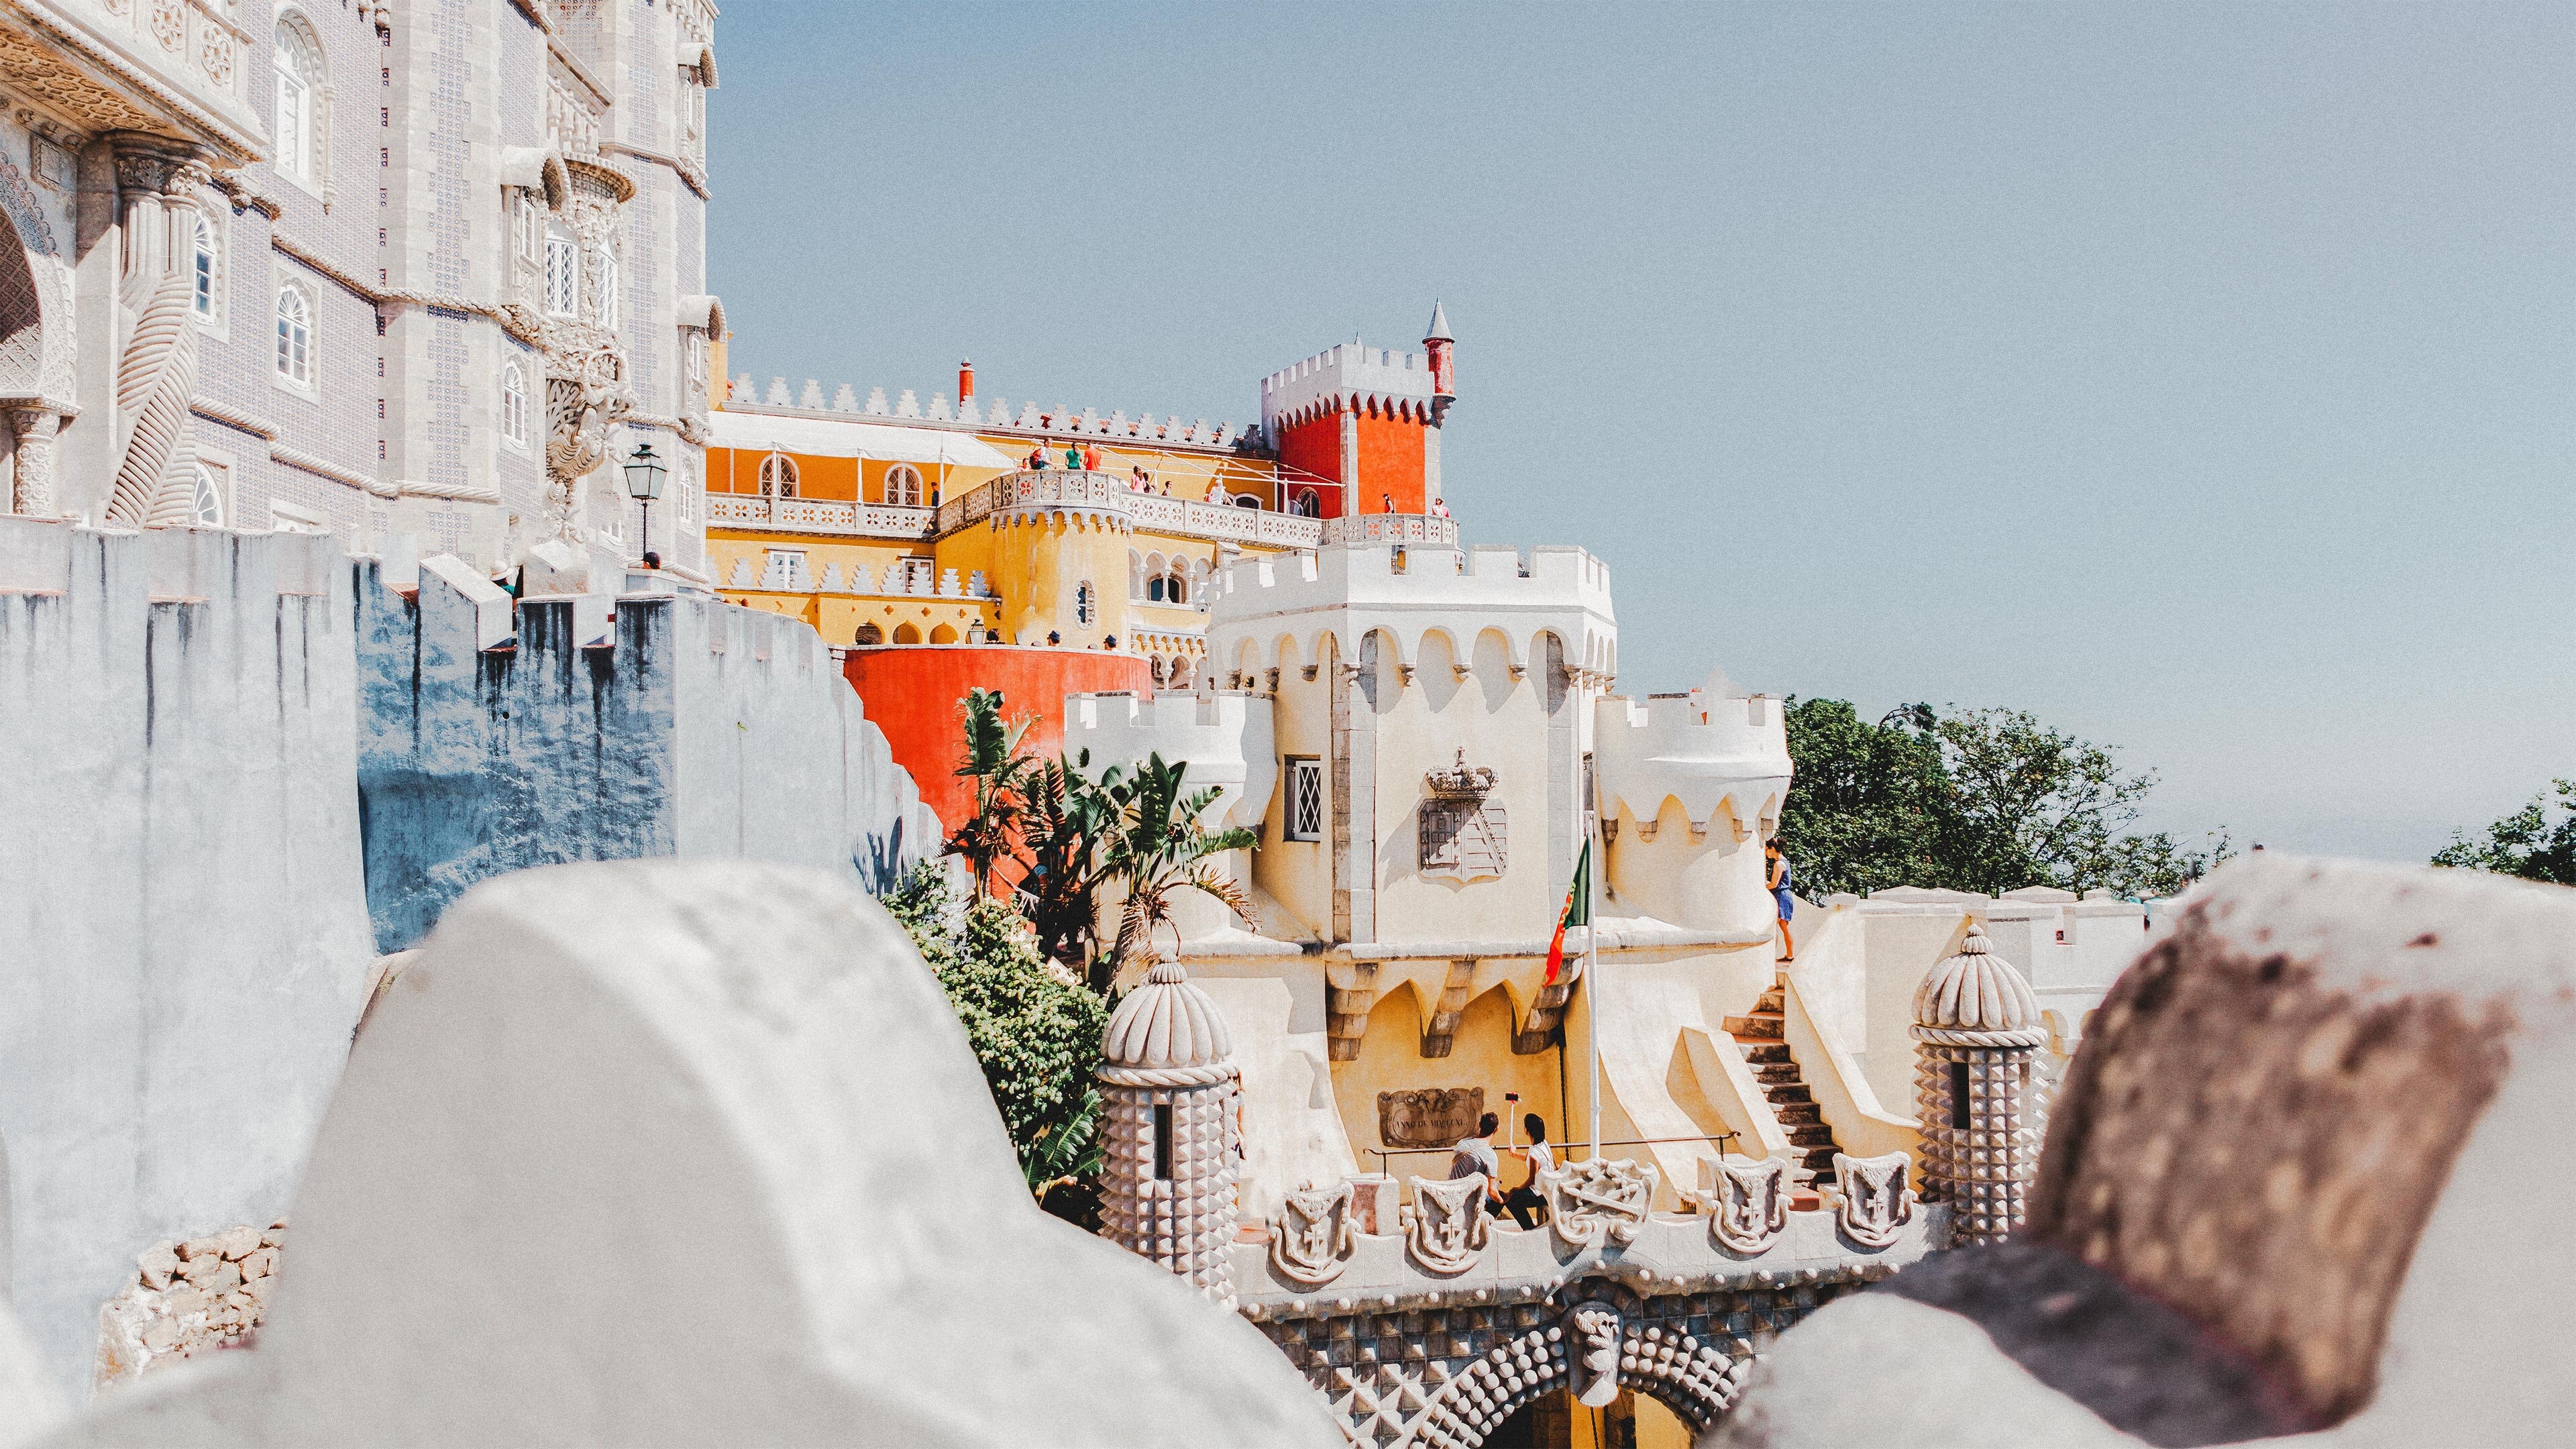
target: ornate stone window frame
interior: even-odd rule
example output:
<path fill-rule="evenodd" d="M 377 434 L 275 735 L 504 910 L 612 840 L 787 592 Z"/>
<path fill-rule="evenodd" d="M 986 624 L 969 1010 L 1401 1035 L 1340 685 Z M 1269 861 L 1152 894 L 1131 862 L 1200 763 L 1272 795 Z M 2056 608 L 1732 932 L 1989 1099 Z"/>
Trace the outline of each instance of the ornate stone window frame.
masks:
<path fill-rule="evenodd" d="M 791 499 L 798 496 L 799 477 L 794 459 L 783 453 L 773 451 L 762 460 L 758 473 L 758 494 L 765 499 Z"/>
<path fill-rule="evenodd" d="M 528 451 L 528 432 L 531 409 L 531 389 L 528 382 L 528 372 L 533 359 L 513 353 L 503 359 L 499 380 L 500 402 L 500 435 L 505 445 L 524 456 Z"/>
<path fill-rule="evenodd" d="M 289 80 L 302 87 L 302 115 L 297 140 L 305 164 L 301 170 L 287 163 L 290 154 L 282 147 L 286 132 L 281 106 L 272 107 L 271 131 L 281 145 L 269 169 L 275 176 L 315 197 L 328 209 L 332 199 L 330 164 L 333 88 L 329 51 L 322 41 L 320 29 L 299 5 L 280 6 L 276 14 L 271 56 L 277 84 L 273 89 L 274 100 L 282 103 L 287 95 L 286 85 Z M 303 65 L 292 64 L 298 57 L 309 62 Z"/>
<path fill-rule="evenodd" d="M 273 269 L 269 378 L 275 388 L 318 402 L 320 324 L 318 288 L 299 273 L 281 265 Z M 282 339 L 275 328 L 289 326 L 288 301 L 291 294 L 300 304 L 302 336 L 301 375 L 289 369 L 290 358 L 278 350 Z"/>
<path fill-rule="evenodd" d="M 888 467 L 880 486 L 882 500 L 886 505 L 919 507 L 927 494 L 927 486 L 917 470 L 906 464 L 897 463 Z"/>
<path fill-rule="evenodd" d="M 218 199 L 209 198 L 200 205 L 193 225 L 189 261 L 192 289 L 191 318 L 202 332 L 229 340 L 229 309 L 227 303 L 229 248 L 225 222 L 230 209 Z"/>

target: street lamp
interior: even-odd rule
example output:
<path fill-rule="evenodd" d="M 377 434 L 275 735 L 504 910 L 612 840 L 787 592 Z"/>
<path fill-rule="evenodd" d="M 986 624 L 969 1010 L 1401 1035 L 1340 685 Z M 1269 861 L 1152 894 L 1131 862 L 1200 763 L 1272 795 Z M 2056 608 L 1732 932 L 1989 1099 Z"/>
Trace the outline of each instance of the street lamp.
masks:
<path fill-rule="evenodd" d="M 623 466 L 628 495 L 638 501 L 642 509 L 643 552 L 649 553 L 649 511 L 651 502 L 659 497 L 667 472 L 665 461 L 656 455 L 648 442 L 639 445 Z"/>

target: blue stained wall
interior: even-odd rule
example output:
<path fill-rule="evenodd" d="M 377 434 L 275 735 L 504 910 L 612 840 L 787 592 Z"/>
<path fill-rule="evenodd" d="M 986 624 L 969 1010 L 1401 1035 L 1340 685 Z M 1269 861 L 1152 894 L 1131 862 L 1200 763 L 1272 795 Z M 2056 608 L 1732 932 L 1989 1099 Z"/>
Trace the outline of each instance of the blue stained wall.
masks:
<path fill-rule="evenodd" d="M 369 906 L 380 951 L 415 946 L 448 903 L 477 880 L 536 864 L 663 855 L 734 856 L 840 868 L 874 889 L 940 839 L 939 827 L 812 629 L 797 622 L 691 595 L 629 594 L 602 623 L 603 596 L 517 604 L 513 646 L 484 649 L 511 604 L 424 567 L 415 597 L 386 586 L 377 560 L 357 559 L 358 784 Z"/>

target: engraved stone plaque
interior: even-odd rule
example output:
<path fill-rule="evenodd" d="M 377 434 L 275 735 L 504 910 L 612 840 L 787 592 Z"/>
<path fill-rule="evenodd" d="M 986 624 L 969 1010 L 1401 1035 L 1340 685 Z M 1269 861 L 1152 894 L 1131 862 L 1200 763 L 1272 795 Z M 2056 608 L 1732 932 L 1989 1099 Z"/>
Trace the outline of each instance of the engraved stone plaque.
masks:
<path fill-rule="evenodd" d="M 1484 1110 L 1483 1087 L 1383 1091 L 1377 1096 L 1381 1143 L 1388 1148 L 1446 1148 L 1473 1134 Z"/>

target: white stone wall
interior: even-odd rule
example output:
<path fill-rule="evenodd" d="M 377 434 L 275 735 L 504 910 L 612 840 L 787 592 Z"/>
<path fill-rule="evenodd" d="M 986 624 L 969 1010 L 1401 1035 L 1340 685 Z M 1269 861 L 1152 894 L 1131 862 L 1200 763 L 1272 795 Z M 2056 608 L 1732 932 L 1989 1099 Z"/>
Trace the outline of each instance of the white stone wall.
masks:
<path fill-rule="evenodd" d="M 86 1379 L 103 1302 L 134 1272 L 134 1254 L 156 1239 L 278 1217 L 343 1059 L 372 959 L 360 869 L 349 586 L 332 539 L 199 531 L 105 533 L 0 517 L 0 779 L 7 779 L 8 825 L 0 834 L 0 954 L 11 983 L 0 1003 L 0 1134 L 9 1142 L 15 1304 L 66 1391 Z"/>

